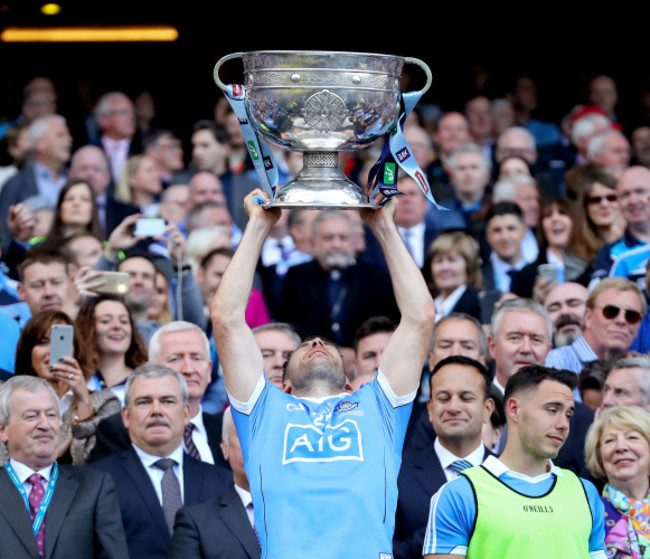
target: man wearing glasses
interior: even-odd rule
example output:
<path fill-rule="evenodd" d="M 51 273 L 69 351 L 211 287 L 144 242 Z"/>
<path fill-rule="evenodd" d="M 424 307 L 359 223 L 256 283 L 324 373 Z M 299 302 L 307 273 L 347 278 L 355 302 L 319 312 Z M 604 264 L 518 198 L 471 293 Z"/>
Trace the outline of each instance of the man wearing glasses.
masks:
<path fill-rule="evenodd" d="M 618 358 L 627 352 L 636 336 L 647 306 L 645 298 L 634 282 L 621 278 L 611 277 L 603 280 L 592 291 L 587 299 L 584 320 L 585 327 L 584 334 L 569 345 L 552 350 L 548 355 L 545 364 L 549 367 L 572 370 L 578 375 L 586 363 L 603 358 Z"/>

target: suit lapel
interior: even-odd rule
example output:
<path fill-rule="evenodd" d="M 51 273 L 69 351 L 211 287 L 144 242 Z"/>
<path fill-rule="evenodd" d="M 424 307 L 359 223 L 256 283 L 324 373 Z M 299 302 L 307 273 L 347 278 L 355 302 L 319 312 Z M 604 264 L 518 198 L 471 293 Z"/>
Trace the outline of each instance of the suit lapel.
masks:
<path fill-rule="evenodd" d="M 416 464 L 415 477 L 425 490 L 427 495 L 433 495 L 441 485 L 446 482 L 446 477 L 443 470 L 433 445 L 430 445 L 419 454 L 419 458 Z"/>
<path fill-rule="evenodd" d="M 260 553 L 260 545 L 253 529 L 250 524 L 247 514 L 239 496 L 234 488 L 230 488 L 224 495 L 221 500 L 220 514 L 225 524 L 229 527 L 240 542 L 250 557 L 259 557 Z"/>
<path fill-rule="evenodd" d="M 197 462 L 185 453 L 183 453 L 183 470 L 184 492 L 184 506 L 189 506 L 197 504 L 201 502 L 202 476 Z"/>
<path fill-rule="evenodd" d="M 3 468 L 0 471 L 0 495 L 2 506 L 0 506 L 0 514 L 15 533 L 18 539 L 32 556 L 38 557 L 38 549 L 27 510 L 24 502 L 19 492 Z"/>
<path fill-rule="evenodd" d="M 48 558 L 51 556 L 63 523 L 76 493 L 78 487 L 78 483 L 72 476 L 70 471 L 65 468 L 60 468 L 55 490 L 46 515 L 45 536 L 45 554 Z"/>
<path fill-rule="evenodd" d="M 203 421 L 206 431 L 209 446 L 212 452 L 215 463 L 220 463 L 221 451 L 220 444 L 221 440 L 222 422 L 223 414 L 210 414 L 203 412 Z"/>
<path fill-rule="evenodd" d="M 146 471 L 144 466 L 132 447 L 120 456 L 124 462 L 122 465 L 124 472 L 132 481 L 147 509 L 154 520 L 156 525 L 166 541 L 170 540 L 169 531 L 163 514 L 161 505 L 152 483 Z"/>

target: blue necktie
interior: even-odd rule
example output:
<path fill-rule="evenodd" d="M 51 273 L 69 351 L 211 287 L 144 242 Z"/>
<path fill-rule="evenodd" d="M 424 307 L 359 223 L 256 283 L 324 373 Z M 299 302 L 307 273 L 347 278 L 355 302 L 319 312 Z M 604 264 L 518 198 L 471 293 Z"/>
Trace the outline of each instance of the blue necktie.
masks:
<path fill-rule="evenodd" d="M 459 474 L 461 474 L 464 470 L 469 468 L 473 466 L 469 461 L 462 459 L 453 462 L 449 465 L 449 469 L 450 468 Z"/>

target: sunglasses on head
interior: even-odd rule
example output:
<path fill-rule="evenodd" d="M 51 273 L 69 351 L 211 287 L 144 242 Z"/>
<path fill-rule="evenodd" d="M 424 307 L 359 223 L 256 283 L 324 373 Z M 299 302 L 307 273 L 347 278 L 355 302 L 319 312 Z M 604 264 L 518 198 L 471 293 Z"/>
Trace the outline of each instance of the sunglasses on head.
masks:
<path fill-rule="evenodd" d="M 623 311 L 625 319 L 628 324 L 636 324 L 640 322 L 642 318 L 642 314 L 638 311 L 630 309 L 626 309 L 613 305 L 606 305 L 605 307 L 596 307 L 602 310 L 603 317 L 609 320 L 616 318 Z"/>
<path fill-rule="evenodd" d="M 615 193 L 602 196 L 593 196 L 587 197 L 585 201 L 587 205 L 591 205 L 600 204 L 604 200 L 605 200 L 611 203 L 618 201 L 618 197 Z"/>

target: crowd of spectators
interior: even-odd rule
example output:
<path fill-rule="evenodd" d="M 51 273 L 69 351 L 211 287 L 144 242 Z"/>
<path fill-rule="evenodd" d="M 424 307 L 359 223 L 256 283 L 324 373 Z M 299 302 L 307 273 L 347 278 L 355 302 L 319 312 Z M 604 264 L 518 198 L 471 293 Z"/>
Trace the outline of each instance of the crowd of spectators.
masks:
<path fill-rule="evenodd" d="M 416 109 L 403 131 L 443 210 L 429 204 L 412 178 L 401 176 L 395 222 L 406 247 L 427 281 L 435 307 L 435 330 L 407 434 L 397 512 L 394 557 L 421 557 L 429 499 L 443 483 L 457 477 L 447 454 L 479 463 L 505 445 L 503 394 L 509 378 L 523 365 L 539 364 L 573 371 L 578 379 L 570 433 L 555 463 L 597 482 L 607 482 L 604 495 L 618 530 L 606 540 L 624 551 L 649 540 L 625 505 L 648 498 L 648 414 L 650 403 L 650 319 L 648 308 L 650 281 L 650 124 L 623 129 L 617 115 L 619 100 L 615 80 L 602 74 L 590 80 L 589 98 L 556 123 L 538 120 L 536 83 L 523 77 L 499 99 L 478 95 L 467 101 L 464 112 Z M 120 409 L 129 424 L 129 390 L 171 373 L 141 372 L 146 362 L 169 366 L 186 377 L 192 417 L 219 417 L 219 442 L 227 397 L 209 319 L 209 306 L 245 229 L 244 196 L 258 185 L 236 117 L 219 102 L 213 115 L 180 131 L 139 128 L 134 101 L 122 92 L 104 93 L 87 119 L 84 139 L 72 138 L 65 116 L 57 114 L 57 91 L 51 79 L 35 78 L 26 85 L 22 113 L 9 116 L 0 131 L 10 165 L 0 168 L 0 328 L 0 374 L 4 381 L 23 375 L 44 378 L 60 399 L 61 424 L 56 453 L 61 464 L 85 465 L 127 449 L 135 427 L 121 425 Z M 268 381 L 282 387 L 282 363 L 302 338 L 321 335 L 338 345 L 351 389 L 373 379 L 378 361 L 399 317 L 384 256 L 357 211 L 285 209 L 263 245 L 245 317 L 264 356 Z M 485 396 L 492 404 L 473 410 L 461 403 L 451 412 L 468 415 L 468 429 L 454 435 L 435 414 L 436 363 L 459 354 L 485 364 L 492 380 Z M 139 540 L 118 487 L 128 549 L 139 556 L 183 555 L 194 508 L 178 516 L 182 531 L 172 539 L 173 516 L 156 555 Z M 228 449 L 236 435 L 231 420 L 223 420 L 224 444 L 198 443 L 201 461 L 206 456 L 224 481 L 247 490 L 246 474 Z M 202 360 L 200 390 L 193 392 L 192 376 L 160 346 L 180 341 L 173 325 L 182 333 L 199 335 L 203 349 L 188 358 Z M 51 325 L 73 325 L 73 352 L 58 363 L 50 362 Z M 341 167 L 359 183 L 378 152 L 375 145 L 362 152 L 342 155 Z M 633 485 L 623 483 L 612 455 L 643 457 Z M 276 151 L 283 183 L 294 177 L 301 167 L 301 154 Z M 164 219 L 164 228 L 154 233 L 142 232 L 142 219 Z M 246 554 L 255 557 L 254 532 L 246 533 Z M 13 446 L 0 444 L 0 461 L 8 461 Z M 124 272 L 128 278 L 114 284 L 108 272 Z M 181 137 L 191 136 L 191 153 L 184 153 Z M 201 500 L 218 498 L 216 490 L 203 493 Z M 184 437 L 185 453 L 196 447 Z M 643 434 L 630 442 L 629 431 Z"/>

